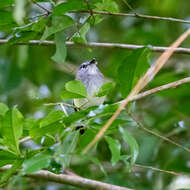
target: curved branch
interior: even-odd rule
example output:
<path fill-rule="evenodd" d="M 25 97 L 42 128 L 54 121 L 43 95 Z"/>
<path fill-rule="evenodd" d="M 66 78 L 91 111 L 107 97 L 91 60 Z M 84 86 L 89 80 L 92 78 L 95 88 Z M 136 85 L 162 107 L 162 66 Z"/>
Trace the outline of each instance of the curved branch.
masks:
<path fill-rule="evenodd" d="M 81 43 L 77 43 L 69 41 L 67 41 L 66 44 L 68 46 L 77 46 L 92 47 L 97 48 L 95 47 L 110 48 L 119 48 L 124 49 L 133 50 L 144 47 L 146 46 L 140 45 L 127 44 L 113 43 L 107 43 L 95 42 Z M 52 41 L 44 40 L 46 41 L 40 42 L 40 40 L 31 40 L 28 42 L 18 42 L 13 45 L 38 45 L 45 46 L 54 45 L 56 44 Z M 148 45 L 149 49 L 154 52 L 163 52 L 169 49 L 169 47 L 158 46 L 154 46 Z M 190 48 L 184 48 L 180 47 L 178 48 L 174 48 L 174 53 L 186 54 L 190 54 Z M 4 44 L 8 43 L 8 40 L 4 39 L 1 39 L 0 42 L 0 44 Z"/>

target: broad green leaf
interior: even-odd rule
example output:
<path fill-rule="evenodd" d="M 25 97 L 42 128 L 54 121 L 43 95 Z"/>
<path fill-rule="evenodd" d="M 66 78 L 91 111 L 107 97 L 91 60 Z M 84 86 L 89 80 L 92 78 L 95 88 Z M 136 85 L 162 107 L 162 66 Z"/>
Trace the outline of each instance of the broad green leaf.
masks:
<path fill-rule="evenodd" d="M 71 11 L 82 10 L 87 10 L 87 6 L 85 2 L 82 0 L 68 0 L 65 2 L 61 3 L 54 8 L 53 11 L 53 15 L 62 15 L 66 13 Z"/>
<path fill-rule="evenodd" d="M 123 97 L 124 98 L 128 95 L 139 79 L 147 70 L 150 66 L 149 61 L 150 50 L 147 48 L 141 48 L 136 50 L 133 53 L 127 57 L 126 58 L 121 64 L 118 69 L 118 81 L 120 86 L 120 90 Z"/>
<path fill-rule="evenodd" d="M 107 95 L 114 87 L 114 83 L 110 82 L 109 82 L 107 83 L 106 83 L 100 87 L 97 93 L 96 94 L 97 97 L 99 97 Z"/>
<path fill-rule="evenodd" d="M 16 172 L 16 170 L 20 169 L 23 162 L 23 158 L 22 160 L 21 158 L 13 162 L 11 168 L 4 172 L 0 180 L 0 186 L 4 186 L 11 176 L 12 175 Z"/>
<path fill-rule="evenodd" d="M 103 2 L 99 3 L 96 4 L 97 10 L 101 10 L 111 12 L 118 12 L 119 10 L 117 3 L 116 4 L 115 0 L 103 0 L 101 1 Z"/>
<path fill-rule="evenodd" d="M 53 16 L 52 21 L 52 26 L 48 27 L 50 26 L 47 26 L 40 40 L 42 42 L 47 38 L 53 34 L 57 33 L 58 32 L 62 31 L 67 28 L 71 27 L 74 23 L 74 22 L 71 17 L 64 15 L 60 16 Z"/>
<path fill-rule="evenodd" d="M 9 109 L 8 106 L 0 102 L 0 115 L 4 115 L 8 110 Z"/>
<path fill-rule="evenodd" d="M 5 115 L 3 121 L 3 125 L 1 130 L 2 130 L 3 141 L 6 146 L 8 146 L 9 149 L 19 155 L 20 154 L 19 145 L 19 140 L 22 135 L 23 127 L 23 117 L 21 113 L 15 108 L 8 110 Z"/>
<path fill-rule="evenodd" d="M 61 111 L 53 111 L 50 113 L 45 117 L 39 121 L 31 128 L 30 133 L 29 131 L 30 136 L 34 137 L 34 138 L 42 136 L 49 134 L 54 134 L 60 130 L 60 129 L 64 127 L 64 124 L 62 122 L 62 118 L 64 117 L 64 113 Z"/>
<path fill-rule="evenodd" d="M 61 93 L 61 98 L 65 100 L 76 98 L 85 98 L 87 95 L 85 86 L 83 85 L 81 81 L 77 80 L 75 80 L 67 82 L 65 86 L 65 91 L 64 89 Z"/>
<path fill-rule="evenodd" d="M 2 8 L 10 6 L 14 3 L 14 0 L 0 0 L 0 8 Z"/>
<path fill-rule="evenodd" d="M 51 155 L 46 152 L 42 152 L 38 154 L 33 157 L 31 157 L 31 158 L 24 161 L 23 164 L 23 172 L 24 174 L 37 172 L 38 171 L 41 169 L 44 169 L 48 167 L 51 161 Z"/>
<path fill-rule="evenodd" d="M 106 176 L 107 175 L 106 171 L 105 171 L 103 166 L 99 160 L 95 157 L 89 157 L 88 159 L 92 161 L 93 163 L 97 165 L 104 174 Z"/>
<path fill-rule="evenodd" d="M 64 63 L 67 53 L 66 42 L 66 38 L 64 32 L 59 32 L 55 34 L 55 38 L 56 50 L 55 54 L 51 57 L 53 61 L 54 60 L 56 62 L 62 64 L 60 63 Z"/>
<path fill-rule="evenodd" d="M 11 12 L 3 11 L 0 10 L 0 25 L 11 24 L 14 22 L 12 15 L 12 13 Z"/>
<path fill-rule="evenodd" d="M 71 155 L 74 151 L 78 142 L 79 132 L 77 131 L 71 131 L 73 132 L 68 132 L 68 133 L 61 144 L 57 147 L 55 154 L 55 159 L 57 163 L 61 164 L 63 168 L 65 168 L 69 166 L 72 155 Z"/>
<path fill-rule="evenodd" d="M 25 23 L 24 22 L 23 20 L 25 15 L 25 5 L 27 1 L 25 0 L 15 0 L 15 2 L 14 13 L 13 13 L 15 21 L 20 25 Z"/>
<path fill-rule="evenodd" d="M 129 169 L 133 166 L 138 156 L 139 150 L 138 144 L 137 143 L 135 139 L 127 130 L 122 128 L 123 127 L 119 127 L 119 130 L 122 136 L 123 140 L 127 143 L 130 148 L 131 153 L 130 154 L 130 159 L 131 157 L 130 162 Z"/>
<path fill-rule="evenodd" d="M 18 157 L 14 154 L 11 152 L 7 150 L 0 149 L 0 167 L 1 167 L 8 164 L 13 164 L 16 159 L 18 159 Z"/>
<path fill-rule="evenodd" d="M 114 139 L 108 136 L 105 137 L 105 138 L 108 144 L 112 154 L 112 160 L 111 158 L 112 165 L 115 165 L 120 159 L 120 154 L 121 146 L 120 142 L 116 139 Z"/>

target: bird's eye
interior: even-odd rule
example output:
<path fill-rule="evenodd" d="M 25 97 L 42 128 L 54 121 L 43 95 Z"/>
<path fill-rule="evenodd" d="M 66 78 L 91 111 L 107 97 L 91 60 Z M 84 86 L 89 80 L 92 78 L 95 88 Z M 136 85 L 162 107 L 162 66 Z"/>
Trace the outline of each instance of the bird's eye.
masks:
<path fill-rule="evenodd" d="M 87 65 L 81 65 L 81 68 L 86 68 Z"/>

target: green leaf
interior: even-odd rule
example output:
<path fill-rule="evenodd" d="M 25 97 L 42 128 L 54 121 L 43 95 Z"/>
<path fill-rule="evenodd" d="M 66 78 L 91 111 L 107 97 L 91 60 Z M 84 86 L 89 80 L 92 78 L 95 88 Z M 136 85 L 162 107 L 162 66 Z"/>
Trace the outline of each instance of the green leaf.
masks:
<path fill-rule="evenodd" d="M 51 35 L 61 31 L 67 28 L 72 26 L 74 23 L 74 22 L 71 17 L 64 15 L 60 16 L 53 16 L 52 21 L 52 26 L 49 27 L 47 26 L 40 40 L 42 42 Z"/>
<path fill-rule="evenodd" d="M 121 146 L 120 142 L 116 139 L 114 139 L 110 137 L 106 136 L 105 138 L 108 144 L 112 154 L 112 160 L 111 158 L 112 165 L 115 165 L 120 159 L 120 154 Z"/>
<path fill-rule="evenodd" d="M 145 47 L 146 48 L 141 48 L 136 50 L 124 60 L 121 64 L 118 69 L 118 81 L 120 86 L 120 90 L 123 97 L 124 98 L 128 95 L 139 79 L 147 70 L 150 66 L 149 61 L 150 50 L 149 49 Z"/>
<path fill-rule="evenodd" d="M 25 15 L 25 8 L 26 0 L 15 0 L 15 2 L 14 13 L 13 13 L 15 21 L 20 25 L 25 23 L 24 22 L 23 20 Z"/>
<path fill-rule="evenodd" d="M 9 109 L 8 106 L 0 102 L 0 115 L 4 115 L 8 110 Z"/>
<path fill-rule="evenodd" d="M 45 117 L 36 123 L 31 129 L 29 133 L 30 135 L 31 136 L 35 138 L 41 136 L 43 136 L 49 134 L 53 134 L 55 133 L 62 128 L 63 128 L 64 124 L 60 121 L 62 120 L 64 116 L 64 112 L 60 111 L 53 111 L 50 113 Z"/>
<path fill-rule="evenodd" d="M 107 95 L 114 87 L 114 83 L 110 82 L 106 83 L 101 86 L 96 94 L 97 97 L 99 97 Z"/>
<path fill-rule="evenodd" d="M 130 159 L 129 169 L 131 169 L 131 168 L 134 164 L 138 156 L 139 150 L 138 144 L 137 143 L 134 137 L 125 129 L 125 130 L 121 127 L 119 127 L 119 130 L 122 136 L 123 140 L 127 143 L 130 148 L 131 152 L 130 155 L 131 161 Z"/>
<path fill-rule="evenodd" d="M 53 15 L 62 15 L 66 13 L 71 11 L 82 10 L 87 10 L 87 6 L 85 2 L 82 0 L 69 0 L 66 2 L 60 3 L 60 4 L 56 6 L 53 10 Z"/>
<path fill-rule="evenodd" d="M 71 131 L 73 132 L 68 132 L 68 133 L 64 139 L 62 144 L 59 145 L 56 150 L 55 155 L 55 159 L 57 163 L 61 164 L 63 168 L 65 168 L 69 166 L 72 155 L 71 155 L 74 151 L 78 142 L 79 134 L 79 132 L 77 131 Z"/>
<path fill-rule="evenodd" d="M 64 63 L 67 53 L 66 42 L 66 38 L 64 32 L 59 32 L 55 34 L 55 38 L 56 50 L 55 54 L 51 57 L 52 59 L 53 60 L 58 63 Z"/>
<path fill-rule="evenodd" d="M 13 164 L 16 159 L 18 159 L 18 157 L 14 154 L 11 152 L 7 150 L 0 149 L 0 167 L 1 167 L 8 164 Z"/>
<path fill-rule="evenodd" d="M 0 0 L 0 8 L 2 8 L 10 6 L 14 3 L 14 0 Z"/>
<path fill-rule="evenodd" d="M 46 152 L 42 152 L 38 154 L 31 158 L 24 161 L 23 164 L 23 172 L 24 174 L 29 173 L 33 173 L 39 171 L 40 169 L 44 169 L 48 167 L 50 165 L 51 159 L 51 155 Z"/>
<path fill-rule="evenodd" d="M 17 160 L 12 163 L 12 167 L 3 173 L 3 174 L 0 180 L 0 186 L 4 186 L 7 181 L 8 181 L 12 174 L 13 175 L 16 171 L 17 169 L 21 168 L 22 162 L 23 164 L 23 159 L 19 159 Z"/>
<path fill-rule="evenodd" d="M 20 154 L 19 145 L 19 139 L 22 135 L 23 125 L 23 117 L 21 113 L 15 108 L 13 108 L 6 112 L 6 113 L 3 120 L 3 126 L 1 130 L 2 130 L 3 141 L 6 146 L 8 146 L 9 149 L 14 152 L 18 155 Z"/>
<path fill-rule="evenodd" d="M 10 12 L 4 11 L 0 11 L 0 25 L 11 24 L 14 22 L 12 15 L 12 13 Z"/>
<path fill-rule="evenodd" d="M 96 4 L 97 10 L 99 10 L 102 11 L 100 10 L 111 12 L 119 12 L 119 9 L 117 3 L 116 4 L 115 0 L 103 0 L 101 1 L 103 2 L 99 3 Z"/>
<path fill-rule="evenodd" d="M 86 88 L 85 87 L 82 83 L 82 82 L 78 80 L 75 80 L 67 82 L 65 86 L 65 91 L 64 89 L 61 93 L 61 98 L 65 100 L 76 98 L 86 98 L 87 96 Z"/>

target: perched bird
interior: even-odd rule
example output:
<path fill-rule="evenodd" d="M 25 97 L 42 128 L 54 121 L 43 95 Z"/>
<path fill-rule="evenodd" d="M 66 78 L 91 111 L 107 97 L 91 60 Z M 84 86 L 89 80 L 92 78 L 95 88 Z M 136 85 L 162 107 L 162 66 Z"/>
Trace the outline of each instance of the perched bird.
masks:
<path fill-rule="evenodd" d="M 94 57 L 93 59 L 85 62 L 81 64 L 77 72 L 76 76 L 76 80 L 80 80 L 86 88 L 87 94 L 87 98 L 78 99 L 74 99 L 74 104 L 77 108 L 82 109 L 86 108 L 90 106 L 99 105 L 103 103 L 105 98 L 106 97 L 97 97 L 96 98 L 95 93 L 97 93 L 99 89 L 104 83 L 104 77 L 102 73 L 99 70 L 97 66 L 98 63 Z"/>

